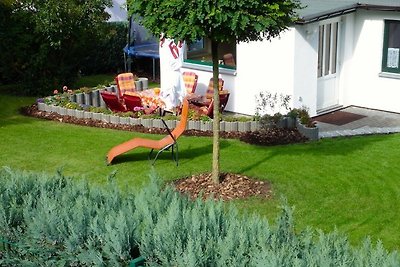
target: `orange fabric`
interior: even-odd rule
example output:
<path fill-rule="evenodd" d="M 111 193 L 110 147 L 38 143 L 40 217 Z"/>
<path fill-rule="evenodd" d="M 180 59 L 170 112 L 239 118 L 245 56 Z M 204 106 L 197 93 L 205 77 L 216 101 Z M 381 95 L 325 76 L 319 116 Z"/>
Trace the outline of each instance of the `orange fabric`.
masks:
<path fill-rule="evenodd" d="M 120 98 L 125 94 L 128 92 L 135 92 L 136 90 L 135 86 L 134 77 L 132 73 L 123 73 L 116 76 L 115 80 L 117 84 L 119 96 Z"/>
<path fill-rule="evenodd" d="M 138 147 L 142 147 L 159 150 L 169 145 L 174 143 L 174 141 L 170 135 L 168 135 L 163 138 L 164 139 L 156 140 L 141 138 L 134 138 L 121 144 L 114 147 L 108 152 L 107 157 L 107 163 L 110 164 L 115 157 L 119 155 L 127 152 Z M 172 132 L 172 134 L 176 140 L 180 137 L 185 130 L 187 124 L 189 104 L 187 100 L 188 99 L 184 99 L 180 122 L 177 126 Z"/>
<path fill-rule="evenodd" d="M 209 82 L 208 89 L 207 87 L 206 97 L 208 98 L 212 98 L 214 90 L 213 79 L 212 77 Z M 219 85 L 219 90 L 223 90 L 224 80 L 220 78 L 219 79 L 218 83 Z"/>
<path fill-rule="evenodd" d="M 185 87 L 187 94 L 195 93 L 196 87 L 197 87 L 198 75 L 193 72 L 183 72 L 183 79 Z"/>

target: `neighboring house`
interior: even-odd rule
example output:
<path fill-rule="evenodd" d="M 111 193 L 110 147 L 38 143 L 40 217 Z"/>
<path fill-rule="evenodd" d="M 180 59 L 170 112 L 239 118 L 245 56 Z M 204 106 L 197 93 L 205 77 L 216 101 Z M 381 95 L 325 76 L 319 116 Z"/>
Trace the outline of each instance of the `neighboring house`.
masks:
<path fill-rule="evenodd" d="M 271 41 L 255 42 L 223 45 L 220 54 L 220 59 L 226 53 L 233 53 L 236 63 L 236 69 L 220 67 L 220 75 L 225 81 L 225 88 L 232 92 L 226 110 L 246 114 L 255 114 L 255 96 L 262 91 L 276 92 L 291 95 L 293 107 L 308 106 L 311 116 L 345 106 L 353 105 L 396 112 L 400 112 L 400 0 L 366 0 L 362 3 L 346 0 L 333 1 L 319 0 L 301 0 L 306 7 L 299 11 L 300 18 L 295 25 Z M 210 58 L 210 44 L 206 39 L 190 45 L 181 71 L 194 71 L 199 75 L 198 92 L 204 93 L 212 73 L 211 65 L 207 62 Z"/>

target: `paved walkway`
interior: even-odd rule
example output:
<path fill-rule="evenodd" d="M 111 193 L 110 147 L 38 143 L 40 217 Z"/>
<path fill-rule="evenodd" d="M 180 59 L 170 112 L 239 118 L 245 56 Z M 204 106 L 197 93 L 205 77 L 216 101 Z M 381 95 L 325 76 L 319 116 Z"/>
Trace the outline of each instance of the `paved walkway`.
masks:
<path fill-rule="evenodd" d="M 373 134 L 396 133 L 400 132 L 400 114 L 357 107 L 351 106 L 340 110 L 343 111 L 357 114 L 367 116 L 360 119 L 340 126 L 321 122 L 318 122 L 319 132 L 319 138 L 325 138 L 341 136 L 347 136 L 360 135 Z"/>

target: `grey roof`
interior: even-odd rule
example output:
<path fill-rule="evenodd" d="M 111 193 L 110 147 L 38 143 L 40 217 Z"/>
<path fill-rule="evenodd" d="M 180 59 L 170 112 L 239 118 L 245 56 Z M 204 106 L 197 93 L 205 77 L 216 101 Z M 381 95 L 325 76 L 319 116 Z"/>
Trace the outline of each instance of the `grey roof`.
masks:
<path fill-rule="evenodd" d="M 333 1 L 323 0 L 301 0 L 301 5 L 306 7 L 298 11 L 300 19 L 297 23 L 303 24 L 336 16 L 347 13 L 353 12 L 358 9 L 372 9 L 379 10 L 396 11 L 400 11 L 400 0 L 363 0 L 360 2 L 353 0 L 337 0 Z"/>

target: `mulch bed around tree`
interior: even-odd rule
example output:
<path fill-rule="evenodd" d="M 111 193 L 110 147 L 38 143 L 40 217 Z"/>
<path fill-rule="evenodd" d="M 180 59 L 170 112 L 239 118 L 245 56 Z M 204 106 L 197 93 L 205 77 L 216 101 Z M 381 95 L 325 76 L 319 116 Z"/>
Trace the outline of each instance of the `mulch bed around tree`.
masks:
<path fill-rule="evenodd" d="M 211 173 L 205 173 L 198 175 L 194 175 L 174 181 L 175 189 L 183 194 L 187 194 L 194 199 L 201 196 L 203 199 L 211 197 L 215 199 L 229 200 L 246 198 L 251 196 L 255 196 L 263 198 L 267 198 L 271 197 L 272 192 L 270 184 L 268 181 L 261 181 L 247 177 L 248 176 L 229 173 L 222 173 L 220 176 L 220 183 L 217 184 L 212 181 L 211 177 Z"/>
<path fill-rule="evenodd" d="M 231 173 L 221 173 L 219 184 L 214 183 L 211 179 L 211 173 L 203 173 L 176 180 L 173 184 L 178 191 L 187 194 L 193 198 L 198 197 L 201 193 L 203 198 L 211 197 L 224 200 L 242 199 L 255 196 L 267 199 L 272 196 L 271 184 L 267 181 L 262 181 L 248 177 L 244 175 Z M 296 129 L 287 129 L 276 128 L 263 131 L 247 132 L 220 132 L 220 138 L 238 139 L 247 143 L 267 146 L 288 144 L 306 142 L 308 139 L 300 134 Z M 114 124 L 92 119 L 79 119 L 75 117 L 46 112 L 38 110 L 36 103 L 34 105 L 22 108 L 21 113 L 28 116 L 67 123 L 94 127 L 115 129 L 135 132 L 159 134 L 167 134 L 166 129 L 154 128 L 146 128 L 141 125 L 132 125 Z M 212 136 L 212 131 L 185 130 L 184 135 L 191 136 Z"/>

